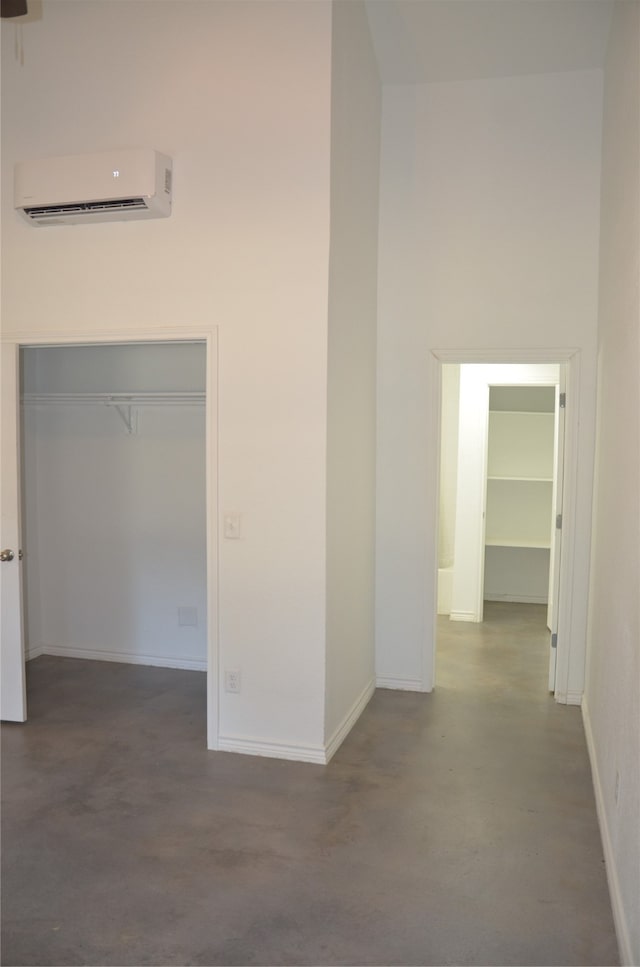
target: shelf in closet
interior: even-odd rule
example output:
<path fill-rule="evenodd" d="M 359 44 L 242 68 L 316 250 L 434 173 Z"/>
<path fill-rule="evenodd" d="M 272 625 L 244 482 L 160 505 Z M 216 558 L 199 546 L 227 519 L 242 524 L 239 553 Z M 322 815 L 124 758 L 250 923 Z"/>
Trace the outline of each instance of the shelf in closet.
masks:
<path fill-rule="evenodd" d="M 493 481 L 516 482 L 539 483 L 553 483 L 553 478 L 551 477 L 514 476 L 498 475 L 489 475 L 486 480 Z"/>
<path fill-rule="evenodd" d="M 200 391 L 189 391 L 97 392 L 37 393 L 24 393 L 21 401 L 24 406 L 39 406 L 62 405 L 72 406 L 83 405 L 113 407 L 124 424 L 128 434 L 135 434 L 137 425 L 137 409 L 142 406 L 204 406 L 206 398 L 205 390 Z"/>
<path fill-rule="evenodd" d="M 498 549 L 495 554 L 505 555 L 520 550 L 539 556 L 551 548 L 551 507 L 553 483 L 553 414 L 510 411 L 489 411 L 489 432 L 485 546 Z M 516 570 L 519 566 L 514 559 L 513 566 Z"/>
<path fill-rule="evenodd" d="M 77 405 L 81 404 L 122 406 L 127 405 L 199 405 L 205 403 L 205 391 L 121 392 L 111 392 L 27 393 L 23 394 L 22 401 L 24 405 Z"/>
<path fill-rule="evenodd" d="M 515 540 L 497 539 L 485 538 L 485 546 L 511 548 L 522 548 L 531 549 L 550 550 L 550 542 L 538 542 L 522 540 Z"/>

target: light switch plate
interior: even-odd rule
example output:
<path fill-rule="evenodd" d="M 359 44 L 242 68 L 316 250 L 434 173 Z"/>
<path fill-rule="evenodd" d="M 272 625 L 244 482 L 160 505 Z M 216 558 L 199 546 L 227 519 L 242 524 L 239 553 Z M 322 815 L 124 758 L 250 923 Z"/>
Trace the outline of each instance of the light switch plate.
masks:
<path fill-rule="evenodd" d="M 226 513 L 224 516 L 224 538 L 228 540 L 240 539 L 241 533 L 241 515 L 238 513 Z"/>

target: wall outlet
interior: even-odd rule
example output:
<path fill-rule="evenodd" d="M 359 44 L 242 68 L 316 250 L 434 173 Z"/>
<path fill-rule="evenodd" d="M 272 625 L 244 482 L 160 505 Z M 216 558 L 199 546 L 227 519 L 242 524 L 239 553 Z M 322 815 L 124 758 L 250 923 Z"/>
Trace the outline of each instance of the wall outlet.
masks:
<path fill-rule="evenodd" d="M 231 693 L 239 693 L 241 690 L 241 674 L 239 669 L 225 669 L 225 691 Z"/>
<path fill-rule="evenodd" d="M 197 612 L 197 608 L 192 606 L 178 606 L 178 625 L 186 627 L 197 627 L 198 623 Z"/>
<path fill-rule="evenodd" d="M 618 770 L 616 770 L 615 778 L 614 797 L 615 803 L 617 804 L 619 799 L 620 783 L 620 775 Z"/>

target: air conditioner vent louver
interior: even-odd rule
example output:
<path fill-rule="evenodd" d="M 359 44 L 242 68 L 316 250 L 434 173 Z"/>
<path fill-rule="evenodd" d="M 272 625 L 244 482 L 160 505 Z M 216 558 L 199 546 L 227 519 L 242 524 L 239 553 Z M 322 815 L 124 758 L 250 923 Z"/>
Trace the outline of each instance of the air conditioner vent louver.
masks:
<path fill-rule="evenodd" d="M 55 218 L 61 215 L 79 215 L 83 212 L 123 212 L 138 208 L 147 208 L 144 198 L 119 198 L 112 201 L 95 201 L 79 202 L 74 205 L 46 205 L 24 209 L 27 215 L 35 221 L 40 221 L 45 218 Z"/>
<path fill-rule="evenodd" d="M 31 207 L 25 207 L 24 211 L 32 220 L 41 220 L 62 215 L 78 214 L 94 212 L 116 212 L 148 208 L 143 198 L 139 197 L 106 201 L 86 202 L 81 203 Z"/>

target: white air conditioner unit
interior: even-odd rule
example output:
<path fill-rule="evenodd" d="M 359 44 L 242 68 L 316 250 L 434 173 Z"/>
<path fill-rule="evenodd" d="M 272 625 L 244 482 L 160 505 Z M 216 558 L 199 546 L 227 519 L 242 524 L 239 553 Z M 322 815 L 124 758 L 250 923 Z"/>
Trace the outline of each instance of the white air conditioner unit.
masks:
<path fill-rule="evenodd" d="M 172 162 L 168 157 L 150 149 L 126 149 L 94 154 L 57 157 L 22 162 L 15 165 L 14 184 L 14 201 L 16 209 L 33 225 L 57 225 L 165 217 L 171 214 L 172 182 Z"/>

